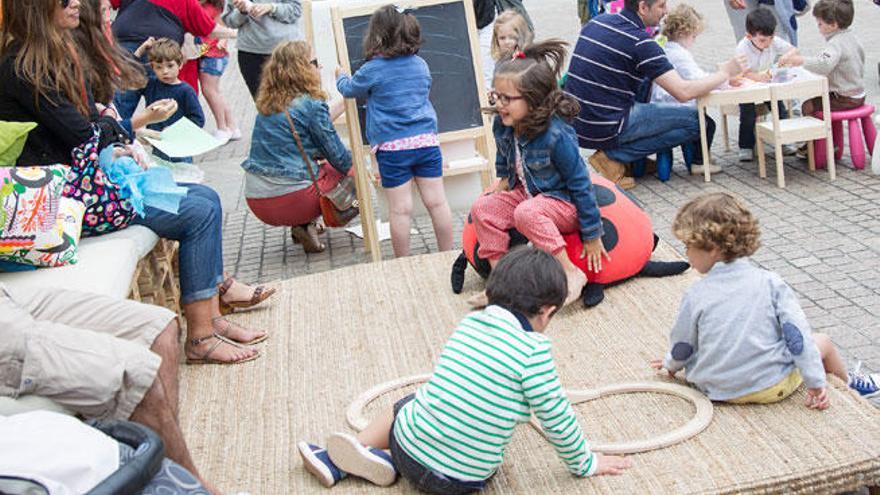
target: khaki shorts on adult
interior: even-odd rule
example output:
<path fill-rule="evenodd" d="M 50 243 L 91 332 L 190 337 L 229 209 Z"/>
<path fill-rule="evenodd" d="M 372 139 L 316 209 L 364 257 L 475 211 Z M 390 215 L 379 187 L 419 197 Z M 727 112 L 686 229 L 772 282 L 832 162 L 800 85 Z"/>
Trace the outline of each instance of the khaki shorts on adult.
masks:
<path fill-rule="evenodd" d="M 173 312 L 160 307 L 81 292 L 57 289 L 9 288 L 0 283 L 0 396 L 15 397 L 30 394 L 46 397 L 84 417 L 104 419 L 128 419 L 156 378 L 161 358 L 149 350 L 156 338 L 176 316 Z"/>

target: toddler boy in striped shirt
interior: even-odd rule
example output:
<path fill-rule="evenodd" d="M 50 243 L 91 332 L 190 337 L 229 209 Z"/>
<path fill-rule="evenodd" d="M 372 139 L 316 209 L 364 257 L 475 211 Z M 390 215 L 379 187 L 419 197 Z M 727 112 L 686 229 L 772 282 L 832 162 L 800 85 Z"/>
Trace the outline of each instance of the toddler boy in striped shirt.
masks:
<path fill-rule="evenodd" d="M 492 272 L 487 283 L 488 306 L 482 311 L 471 313 L 462 320 L 448 341 L 428 382 L 374 419 L 368 427 L 356 436 L 337 432 L 328 438 L 326 449 L 304 442 L 297 444 L 305 468 L 329 488 L 349 473 L 382 486 L 392 485 L 399 473 L 421 491 L 440 494 L 468 493 L 481 490 L 501 465 L 504 453 L 517 424 L 527 422 L 534 413 L 560 458 L 574 475 L 619 474 L 632 465 L 628 459 L 591 452 L 570 403 L 564 394 L 550 350 L 550 341 L 542 333 L 567 296 L 566 276 L 560 263 L 549 254 L 528 246 L 510 251 Z"/>

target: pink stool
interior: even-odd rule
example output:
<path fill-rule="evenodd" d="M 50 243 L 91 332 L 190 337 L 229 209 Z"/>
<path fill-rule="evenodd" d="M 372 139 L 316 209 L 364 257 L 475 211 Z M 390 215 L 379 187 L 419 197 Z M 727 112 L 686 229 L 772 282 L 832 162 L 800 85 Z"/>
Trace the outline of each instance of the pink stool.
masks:
<path fill-rule="evenodd" d="M 832 135 L 835 148 L 835 160 L 842 158 L 844 141 L 843 136 L 843 121 L 848 122 L 848 134 L 851 159 L 856 169 L 865 169 L 865 148 L 866 142 L 870 154 L 874 154 L 874 145 L 877 134 L 876 129 L 871 119 L 875 109 L 872 105 L 866 104 L 852 110 L 833 111 L 831 116 L 832 126 Z M 817 168 L 826 168 L 826 154 L 825 150 L 826 140 L 815 140 L 815 160 Z M 814 115 L 819 119 L 823 119 L 823 114 L 820 110 Z"/>

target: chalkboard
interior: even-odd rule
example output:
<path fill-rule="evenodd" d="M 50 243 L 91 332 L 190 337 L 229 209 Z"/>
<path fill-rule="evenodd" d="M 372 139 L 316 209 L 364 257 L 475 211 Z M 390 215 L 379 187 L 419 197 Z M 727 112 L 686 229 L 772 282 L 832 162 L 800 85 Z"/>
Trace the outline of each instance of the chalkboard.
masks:
<path fill-rule="evenodd" d="M 420 22 L 423 44 L 418 54 L 428 63 L 432 78 L 430 98 L 438 117 L 438 128 L 440 133 L 451 132 L 483 126 L 479 93 L 471 50 L 465 7 L 463 1 L 419 7 L 412 12 Z M 370 14 L 345 18 L 342 22 L 352 74 L 365 62 L 363 55 L 363 39 L 369 24 Z M 357 105 L 363 143 L 366 143 L 366 99 L 358 99 Z"/>

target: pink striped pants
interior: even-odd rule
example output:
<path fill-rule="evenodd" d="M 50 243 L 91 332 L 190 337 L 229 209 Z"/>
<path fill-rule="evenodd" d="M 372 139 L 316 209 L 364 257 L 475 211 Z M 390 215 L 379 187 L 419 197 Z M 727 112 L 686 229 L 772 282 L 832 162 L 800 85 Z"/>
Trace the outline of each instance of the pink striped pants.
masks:
<path fill-rule="evenodd" d="M 481 196 L 475 201 L 471 209 L 471 214 L 480 246 L 477 253 L 480 258 L 491 260 L 499 259 L 508 252 L 510 239 L 507 231 L 514 227 L 532 242 L 534 246 L 554 255 L 566 247 L 562 235 L 576 231 L 579 225 L 576 208 L 572 203 L 542 195 L 529 198 L 522 186 L 518 186 L 514 190 L 499 192 Z"/>

